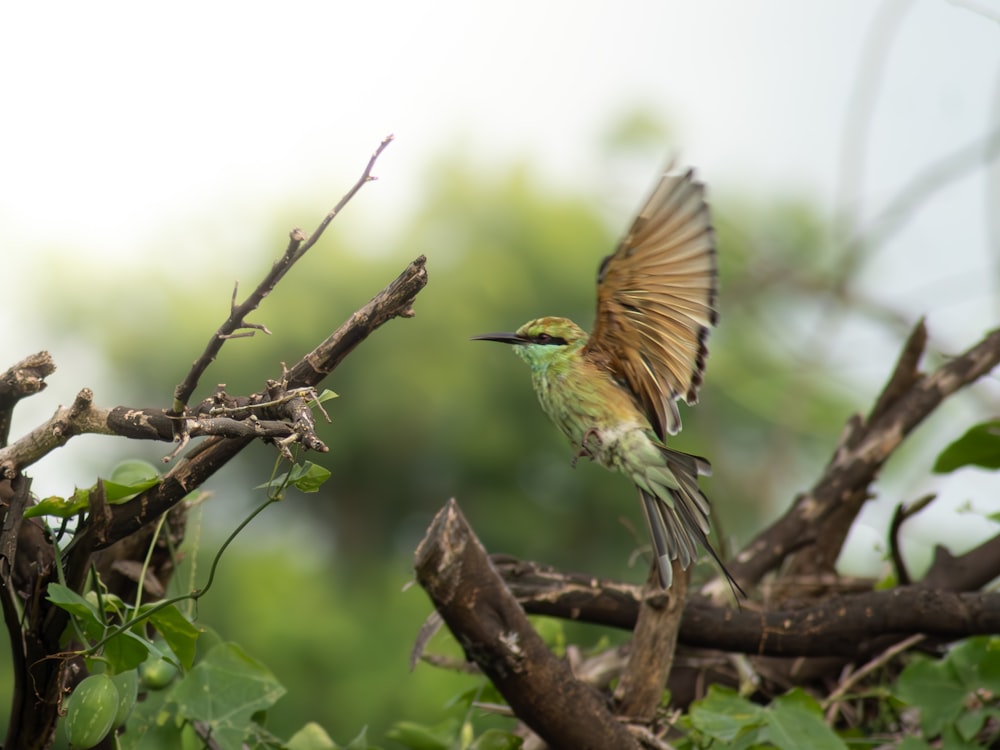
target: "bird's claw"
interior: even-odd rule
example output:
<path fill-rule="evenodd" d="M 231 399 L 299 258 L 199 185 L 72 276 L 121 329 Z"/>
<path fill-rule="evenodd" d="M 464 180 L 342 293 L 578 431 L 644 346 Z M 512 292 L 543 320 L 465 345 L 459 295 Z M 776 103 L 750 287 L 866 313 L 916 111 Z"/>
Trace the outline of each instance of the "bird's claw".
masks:
<path fill-rule="evenodd" d="M 578 451 L 571 461 L 571 467 L 574 469 L 580 457 L 586 457 L 593 462 L 596 458 L 593 452 L 588 446 L 588 442 L 591 437 L 596 438 L 598 446 L 602 443 L 599 431 L 595 428 L 591 426 L 584 434 Z"/>

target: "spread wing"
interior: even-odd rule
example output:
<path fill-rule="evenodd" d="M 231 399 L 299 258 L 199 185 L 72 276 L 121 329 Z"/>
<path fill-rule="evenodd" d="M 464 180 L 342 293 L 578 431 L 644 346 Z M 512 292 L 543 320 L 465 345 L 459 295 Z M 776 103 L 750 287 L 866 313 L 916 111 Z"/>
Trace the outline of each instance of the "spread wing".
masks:
<path fill-rule="evenodd" d="M 681 424 L 675 401 L 682 397 L 689 405 L 696 402 L 707 355 L 706 336 L 718 318 L 714 308 L 717 283 L 715 240 L 702 184 L 695 181 L 691 170 L 683 174 L 665 173 L 614 253 L 603 259 L 598 276 L 598 299 L 596 321 L 586 349 L 632 390 L 660 437 L 678 432 Z"/>

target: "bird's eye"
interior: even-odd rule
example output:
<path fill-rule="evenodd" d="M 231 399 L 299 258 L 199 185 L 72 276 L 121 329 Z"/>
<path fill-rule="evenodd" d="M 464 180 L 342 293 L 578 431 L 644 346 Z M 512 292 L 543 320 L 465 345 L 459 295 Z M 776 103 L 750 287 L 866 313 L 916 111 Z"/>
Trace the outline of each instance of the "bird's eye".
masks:
<path fill-rule="evenodd" d="M 542 332 L 533 336 L 532 338 L 535 343 L 543 345 L 549 345 L 562 346 L 567 344 L 566 339 L 550 334 L 546 332 Z"/>

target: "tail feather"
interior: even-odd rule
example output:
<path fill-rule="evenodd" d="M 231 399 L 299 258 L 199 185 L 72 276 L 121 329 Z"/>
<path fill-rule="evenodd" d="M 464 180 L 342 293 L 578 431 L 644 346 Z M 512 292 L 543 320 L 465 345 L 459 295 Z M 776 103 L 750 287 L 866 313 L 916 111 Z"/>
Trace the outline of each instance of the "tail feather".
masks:
<path fill-rule="evenodd" d="M 662 586 L 668 589 L 672 582 L 672 561 L 677 559 L 684 570 L 697 558 L 697 546 L 700 545 L 709 552 L 727 579 L 732 590 L 746 597 L 744 592 L 729 572 L 708 539 L 709 525 L 709 502 L 698 485 L 698 475 L 710 474 L 710 466 L 706 460 L 664 447 L 662 449 L 668 468 L 676 483 L 675 487 L 660 485 L 668 497 L 663 497 L 639 487 L 644 512 L 650 532 Z"/>

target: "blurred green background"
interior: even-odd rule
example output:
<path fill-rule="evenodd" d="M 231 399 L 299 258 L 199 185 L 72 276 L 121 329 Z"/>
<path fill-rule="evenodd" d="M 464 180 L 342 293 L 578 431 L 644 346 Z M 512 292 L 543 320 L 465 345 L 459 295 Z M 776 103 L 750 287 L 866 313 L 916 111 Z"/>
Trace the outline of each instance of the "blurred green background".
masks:
<path fill-rule="evenodd" d="M 290 494 L 253 523 L 224 556 L 215 589 L 200 602 L 199 619 L 267 663 L 289 690 L 268 721 L 275 733 L 287 736 L 309 719 L 318 721 L 343 742 L 366 725 L 377 742 L 395 719 L 436 722 L 449 698 L 476 681 L 421 666 L 409 673 L 408 653 L 430 606 L 419 587 L 410 587 L 412 553 L 432 516 L 450 496 L 456 498 L 488 549 L 603 576 L 642 580 L 646 562 L 633 554 L 647 543 L 637 501 L 627 480 L 584 462 L 571 469 L 572 450 L 539 410 L 523 364 L 502 347 L 468 340 L 474 333 L 509 329 L 542 314 L 567 315 L 588 327 L 593 318 L 596 267 L 624 227 L 602 217 L 593 194 L 546 188 L 527 163 L 487 168 L 469 154 L 447 154 L 432 166 L 414 211 L 371 245 L 364 225 L 347 212 L 252 317 L 274 334 L 229 341 L 200 389 L 201 396 L 223 381 L 231 393 L 251 392 L 311 348 L 420 253 L 428 255 L 429 285 L 417 298 L 414 319 L 392 321 L 357 349 L 325 384 L 341 396 L 327 405 L 333 423 L 319 427 L 330 454 L 306 456 L 331 470 L 333 477 L 317 495 Z M 869 404 L 910 323 L 883 307 L 859 306 L 849 293 L 852 278 L 841 279 L 843 249 L 806 200 L 717 194 L 710 187 L 721 262 L 720 327 L 712 334 L 706 382 L 697 409 L 682 408 L 685 429 L 671 444 L 712 459 L 716 474 L 705 482 L 727 544 L 743 543 L 815 476 L 849 414 Z M 45 319 L 54 330 L 64 318 L 88 321 L 71 336 L 105 359 L 115 386 L 106 386 L 101 398 L 142 405 L 167 405 L 175 384 L 225 315 L 234 276 L 247 288 L 279 253 L 288 227 L 313 220 L 294 205 L 274 214 L 271 231 L 246 248 L 244 268 L 206 268 L 149 285 L 107 274 L 82 279 L 76 269 L 53 267 L 48 294 L 59 299 Z M 175 584 L 199 586 L 222 539 L 264 496 L 252 488 L 269 478 L 275 451 L 256 444 L 209 484 L 215 495 L 204 506 L 203 523 L 190 529 L 188 554 L 197 569 L 182 571 Z M 633 129 L 630 117 L 603 146 L 607 168 L 624 159 L 648 162 L 650 186 L 661 161 L 645 128 Z M 107 440 L 93 470 L 106 473 L 123 456 L 159 459 L 169 448 Z M 887 342 L 869 363 L 832 355 L 836 348 L 875 341 Z M 587 644 L 606 634 L 597 628 L 573 631 Z M 442 634 L 432 647 L 458 653 Z M 965 429 L 958 423 L 941 444 Z"/>
<path fill-rule="evenodd" d="M 931 367 L 994 328 L 1000 306 L 996 214 L 996 71 L 1000 58 L 993 20 L 969 4 L 889 2 L 665 2 L 347 3 L 306 1 L 278 6 L 178 1 L 167 10 L 147 4 L 9 4 L 0 13 L 0 56 L 12 109 L 0 147 L 0 236 L 9 303 L 0 308 L 2 368 L 46 347 L 59 365 L 46 391 L 17 406 L 14 440 L 88 385 L 101 405 L 167 406 L 175 385 L 227 313 L 234 280 L 245 294 L 279 256 L 293 225 L 311 230 L 354 180 L 381 135 L 399 135 L 374 170 L 381 180 L 365 188 L 252 318 L 275 334 L 230 341 L 202 384 L 201 397 L 223 381 L 231 393 L 253 392 L 323 338 L 421 253 L 428 257 L 429 284 L 416 300 L 414 319 L 392 321 L 357 349 L 324 385 L 340 394 L 320 430 L 331 451 L 314 459 L 333 473 L 319 495 L 290 495 L 254 521 L 230 548 L 198 616 L 270 667 L 289 690 L 268 721 L 280 736 L 316 719 L 343 743 L 368 724 L 377 743 L 396 719 L 433 724 L 449 713 L 444 703 L 475 680 L 407 663 L 411 646 L 431 607 L 412 579 L 412 553 L 435 511 L 454 496 L 489 549 L 598 575 L 642 580 L 646 537 L 634 492 L 626 480 L 581 461 L 537 407 L 525 367 L 506 348 L 468 338 L 550 314 L 592 324 L 597 263 L 610 251 L 670 154 L 680 153 L 707 183 L 719 243 L 721 311 L 698 407 L 680 407 L 685 429 L 671 444 L 711 459 L 716 473 L 703 484 L 717 511 L 724 547 L 739 547 L 814 480 L 849 416 L 870 406 L 912 324 L 928 316 Z M 894 505 L 937 491 L 942 497 L 903 528 L 903 550 L 915 572 L 938 541 L 959 552 L 996 530 L 982 515 L 996 506 L 996 479 L 970 468 L 941 479 L 927 477 L 935 453 L 972 424 L 1000 412 L 999 382 L 989 379 L 938 412 L 888 465 L 839 562 L 847 574 L 881 575 L 886 521 Z M 192 525 L 178 586 L 201 586 L 222 539 L 262 500 L 275 451 L 256 444 L 210 483 L 201 526 Z M 36 492 L 66 495 L 129 456 L 157 462 L 171 447 L 81 436 L 32 467 Z M 0 717 L 9 703 L 9 652 L 0 647 Z M 586 645 L 607 634 L 583 626 L 572 633 Z M 442 633 L 431 648 L 458 652 Z"/>

